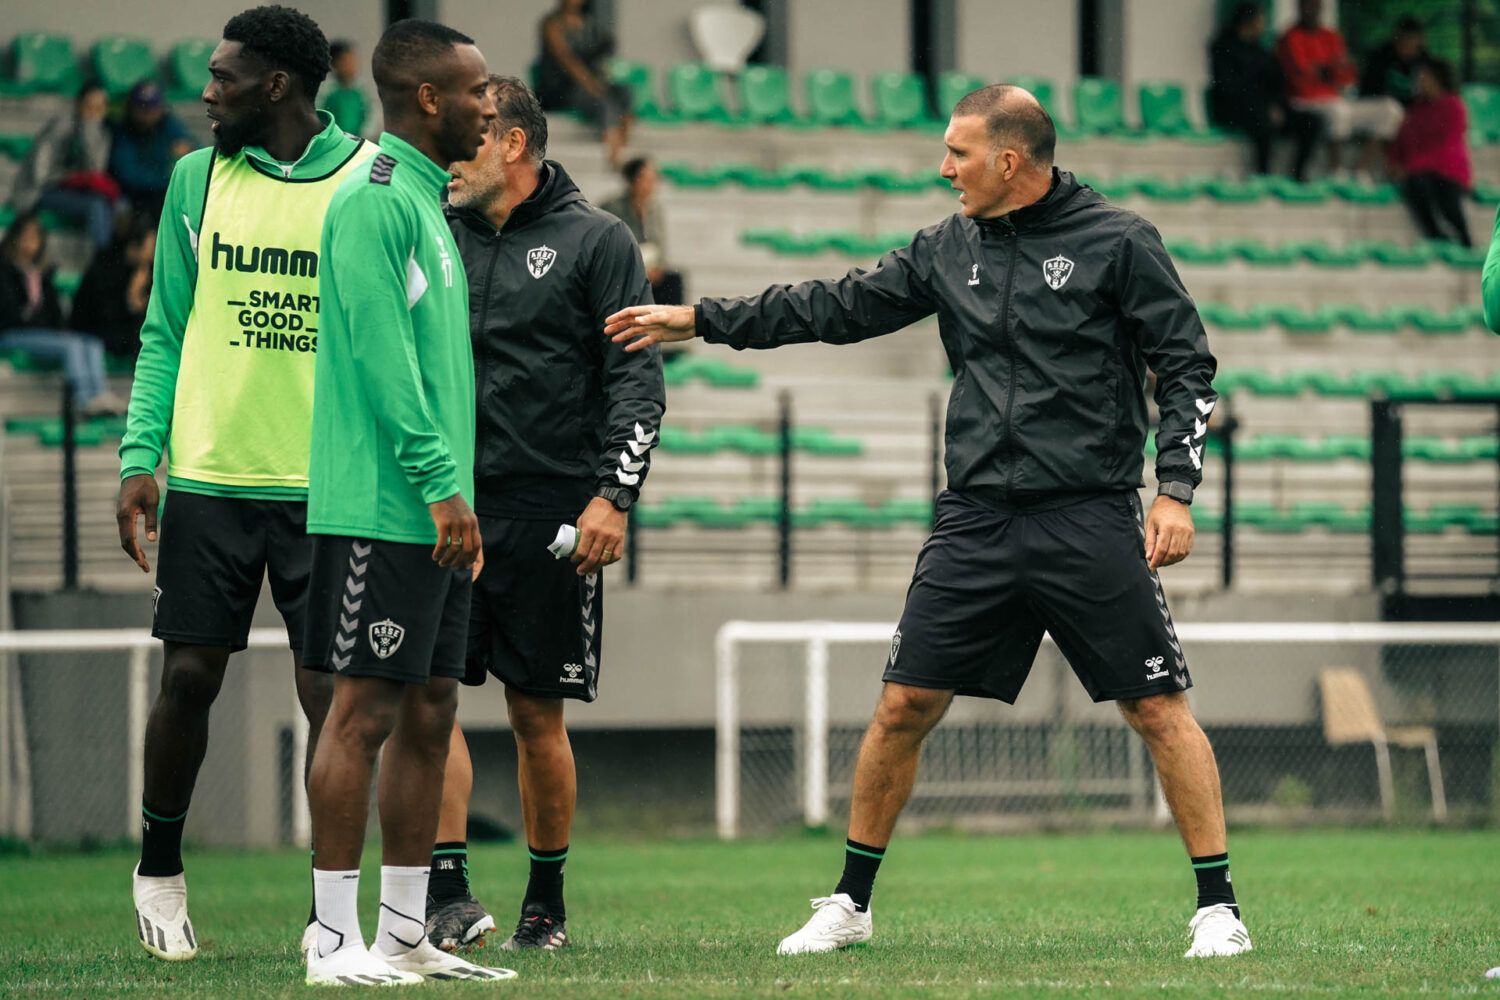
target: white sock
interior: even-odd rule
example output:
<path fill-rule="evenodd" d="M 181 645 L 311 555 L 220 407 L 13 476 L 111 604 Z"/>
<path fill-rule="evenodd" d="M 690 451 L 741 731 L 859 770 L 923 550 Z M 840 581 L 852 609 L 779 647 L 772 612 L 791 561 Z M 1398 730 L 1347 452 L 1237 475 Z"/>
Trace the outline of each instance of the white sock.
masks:
<path fill-rule="evenodd" d="M 409 867 L 395 866 L 381 866 L 381 902 L 378 927 L 374 947 L 384 954 L 394 956 L 402 954 L 418 946 L 425 938 L 425 915 L 427 891 L 430 868 L 426 865 Z"/>
<path fill-rule="evenodd" d="M 317 957 L 325 957 L 347 947 L 364 946 L 357 910 L 359 870 L 328 871 L 313 869 L 314 898 L 319 927 L 317 949 Z"/>

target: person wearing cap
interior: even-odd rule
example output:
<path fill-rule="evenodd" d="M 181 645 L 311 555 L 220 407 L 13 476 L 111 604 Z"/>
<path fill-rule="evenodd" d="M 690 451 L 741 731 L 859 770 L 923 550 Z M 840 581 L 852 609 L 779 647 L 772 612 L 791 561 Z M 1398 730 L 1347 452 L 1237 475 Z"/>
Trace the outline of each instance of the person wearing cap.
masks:
<path fill-rule="evenodd" d="M 128 94 L 122 120 L 115 125 L 108 169 L 135 210 L 155 218 L 160 214 L 173 168 L 177 160 L 195 148 L 196 144 L 181 121 L 167 109 L 160 85 L 154 81 L 144 80 L 132 87 Z"/>

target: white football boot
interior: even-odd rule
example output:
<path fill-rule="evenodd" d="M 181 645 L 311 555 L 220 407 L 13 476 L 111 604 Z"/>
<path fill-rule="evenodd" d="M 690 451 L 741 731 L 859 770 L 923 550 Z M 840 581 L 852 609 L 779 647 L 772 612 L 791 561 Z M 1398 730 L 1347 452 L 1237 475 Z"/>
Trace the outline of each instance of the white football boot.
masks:
<path fill-rule="evenodd" d="M 187 912 L 185 876 L 181 873 L 173 876 L 157 877 L 139 875 L 138 866 L 133 878 L 133 893 L 138 937 L 144 948 L 154 956 L 169 961 L 191 960 L 198 952 L 195 935 Z"/>
<path fill-rule="evenodd" d="M 307 925 L 301 938 L 300 947 L 301 955 L 305 961 L 310 958 L 312 952 L 316 949 L 318 940 L 318 925 L 315 921 Z"/>
<path fill-rule="evenodd" d="M 416 975 L 419 979 L 432 980 L 496 981 L 516 978 L 517 973 L 511 969 L 483 967 L 467 961 L 454 954 L 439 949 L 424 937 L 416 947 L 399 955 L 392 956 L 379 953 L 381 958 L 397 971 Z"/>
<path fill-rule="evenodd" d="M 1251 951 L 1252 944 L 1246 927 L 1227 904 L 1217 904 L 1197 910 L 1189 925 L 1194 941 L 1183 957 L 1192 958 L 1230 956 Z"/>
<path fill-rule="evenodd" d="M 781 941 L 777 949 L 778 955 L 790 955 L 828 952 L 868 941 L 872 935 L 872 921 L 870 911 L 858 912 L 854 901 L 847 893 L 837 893 L 830 896 L 811 899 L 811 905 L 815 913 L 801 929 Z"/>
<path fill-rule="evenodd" d="M 340 949 L 325 957 L 319 956 L 315 940 L 313 947 L 306 952 L 307 964 L 306 984 L 310 986 L 355 986 L 382 987 L 420 984 L 424 981 L 422 976 L 394 969 L 386 960 L 360 944 Z"/>

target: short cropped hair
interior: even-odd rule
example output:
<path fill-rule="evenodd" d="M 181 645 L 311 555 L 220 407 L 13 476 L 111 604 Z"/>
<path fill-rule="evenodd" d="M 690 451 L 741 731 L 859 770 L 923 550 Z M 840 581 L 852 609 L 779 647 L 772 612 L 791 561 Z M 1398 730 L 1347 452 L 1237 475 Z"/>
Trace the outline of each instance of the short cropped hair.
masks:
<path fill-rule="evenodd" d="M 642 172 L 651 164 L 652 160 L 647 156 L 638 156 L 627 161 L 621 169 L 621 175 L 628 185 L 633 185 Z"/>
<path fill-rule="evenodd" d="M 389 94 L 411 89 L 422 81 L 414 81 L 409 74 L 424 71 L 426 64 L 443 58 L 457 45 L 473 45 L 475 40 L 460 32 L 436 22 L 417 19 L 405 19 L 394 23 L 383 33 L 372 55 L 372 74 L 383 99 Z"/>
<path fill-rule="evenodd" d="M 328 41 L 315 21 L 302 12 L 281 5 L 268 5 L 253 8 L 235 16 L 226 23 L 222 33 L 223 40 L 239 43 L 243 51 L 268 67 L 284 70 L 299 82 L 303 93 L 309 99 L 314 98 L 330 69 L 331 62 Z"/>
<path fill-rule="evenodd" d="M 546 157 L 548 137 L 548 121 L 536 95 L 528 85 L 517 77 L 492 74 L 488 79 L 494 94 L 497 115 L 492 126 L 495 135 L 500 135 L 512 128 L 520 128 L 526 137 L 528 155 L 538 163 Z"/>
<path fill-rule="evenodd" d="M 1015 94 L 1024 93 L 1021 88 L 1003 84 L 995 84 L 975 90 L 961 99 L 953 110 L 953 116 L 979 116 L 985 119 L 987 133 L 993 145 L 1009 144 L 1023 151 L 1038 167 L 1051 167 L 1056 145 L 1056 128 L 1050 116 L 1037 100 L 1023 101 L 1010 100 Z"/>

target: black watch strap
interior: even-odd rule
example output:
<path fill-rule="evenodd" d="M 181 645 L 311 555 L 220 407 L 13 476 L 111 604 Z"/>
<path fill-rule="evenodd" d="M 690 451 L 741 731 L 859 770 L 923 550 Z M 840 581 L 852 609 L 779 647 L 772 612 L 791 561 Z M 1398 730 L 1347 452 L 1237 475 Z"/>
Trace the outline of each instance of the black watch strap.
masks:
<path fill-rule="evenodd" d="M 1159 483 L 1157 492 L 1159 496 L 1166 496 L 1188 505 L 1192 504 L 1194 492 L 1193 488 L 1190 484 L 1179 481 L 1168 481 Z"/>
<path fill-rule="evenodd" d="M 607 500 L 619 511 L 629 511 L 635 502 L 635 494 L 627 488 L 615 486 L 602 486 L 596 489 L 596 496 Z"/>

